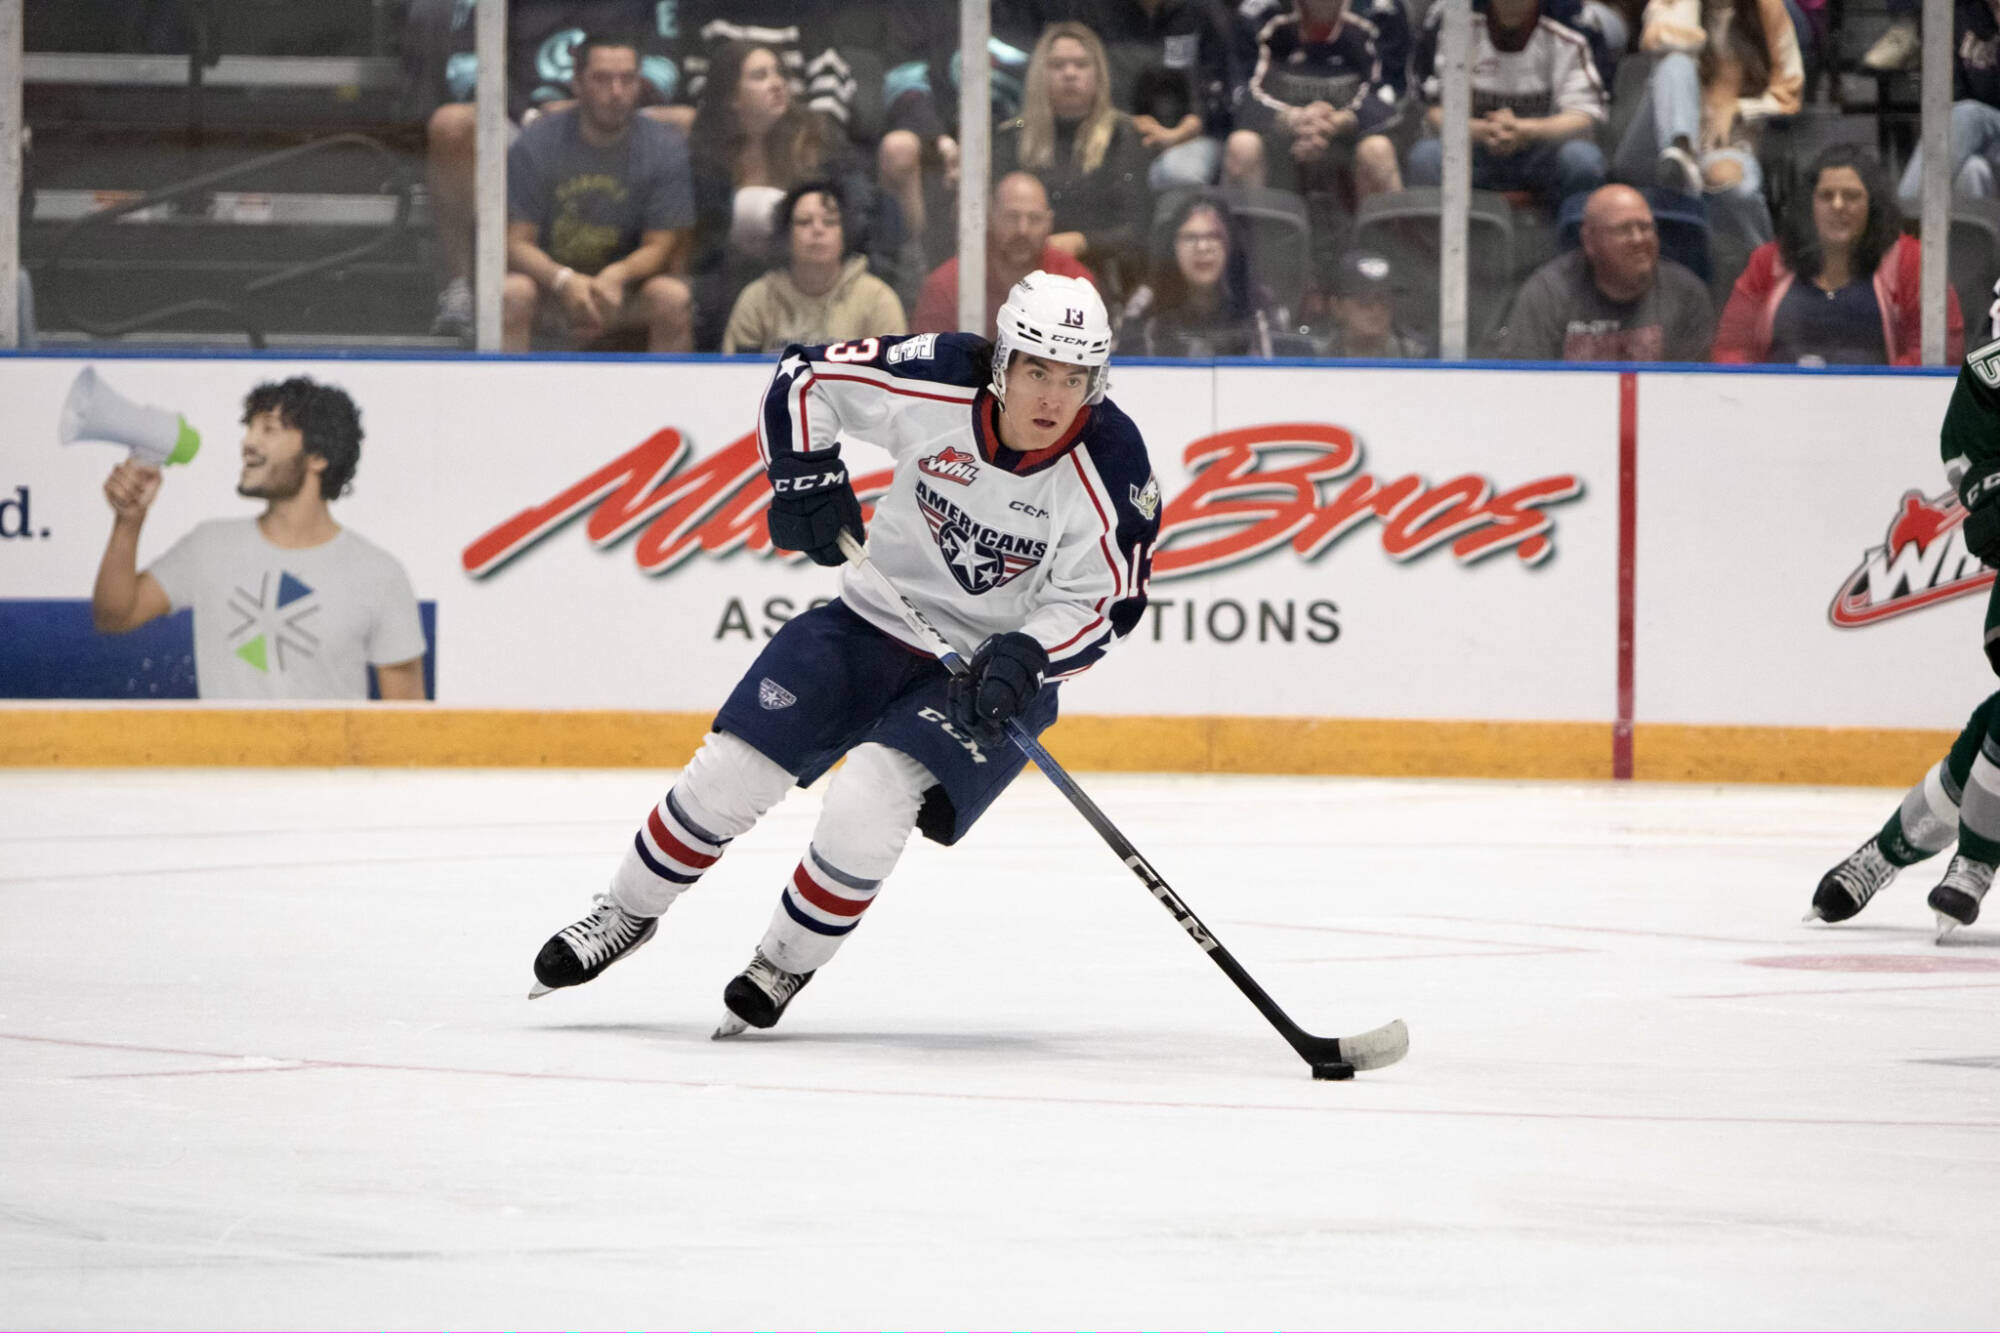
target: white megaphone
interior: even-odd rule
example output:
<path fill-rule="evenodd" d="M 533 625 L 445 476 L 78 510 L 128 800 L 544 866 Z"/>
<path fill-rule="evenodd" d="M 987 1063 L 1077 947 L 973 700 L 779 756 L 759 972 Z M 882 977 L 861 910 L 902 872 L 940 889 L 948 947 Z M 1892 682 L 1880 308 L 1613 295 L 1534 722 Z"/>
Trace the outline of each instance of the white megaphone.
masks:
<path fill-rule="evenodd" d="M 156 468 L 169 464 L 185 464 L 194 458 L 200 445 L 200 435 L 181 415 L 154 406 L 132 403 L 101 380 L 91 366 L 81 370 L 66 398 L 59 420 L 59 440 L 64 446 L 85 442 L 106 442 L 130 447 L 131 457 Z"/>

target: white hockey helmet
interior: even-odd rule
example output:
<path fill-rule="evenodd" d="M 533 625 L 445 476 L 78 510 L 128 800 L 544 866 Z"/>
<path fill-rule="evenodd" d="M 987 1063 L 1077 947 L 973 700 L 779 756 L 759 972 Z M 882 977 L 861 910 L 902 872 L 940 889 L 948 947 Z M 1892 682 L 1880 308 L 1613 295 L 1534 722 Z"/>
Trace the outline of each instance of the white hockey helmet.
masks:
<path fill-rule="evenodd" d="M 1035 270 L 1016 283 L 996 317 L 997 334 L 992 371 L 992 392 L 1004 401 L 1006 371 L 1015 351 L 1092 369 L 1086 403 L 1098 403 L 1108 390 L 1112 332 L 1105 306 L 1095 287 L 1086 280 Z"/>

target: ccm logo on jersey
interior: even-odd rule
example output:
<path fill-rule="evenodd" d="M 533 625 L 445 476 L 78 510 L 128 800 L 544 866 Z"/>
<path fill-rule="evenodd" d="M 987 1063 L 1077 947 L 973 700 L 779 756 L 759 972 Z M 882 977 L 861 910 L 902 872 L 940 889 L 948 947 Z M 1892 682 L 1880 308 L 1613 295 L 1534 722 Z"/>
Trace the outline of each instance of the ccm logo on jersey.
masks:
<path fill-rule="evenodd" d="M 1032 518 L 1049 518 L 1049 512 L 1022 500 L 1016 500 L 1009 503 L 1008 508 Z"/>
<path fill-rule="evenodd" d="M 918 715 L 921 720 L 935 723 L 953 740 L 959 744 L 972 758 L 975 763 L 984 764 L 989 762 L 977 743 L 958 730 L 945 714 L 933 708 L 927 707 L 920 710 Z"/>
<path fill-rule="evenodd" d="M 977 460 L 973 455 L 950 446 L 946 447 L 937 454 L 920 460 L 919 469 L 926 474 L 963 485 L 969 485 L 977 478 Z"/>
<path fill-rule="evenodd" d="M 845 469 L 835 468 L 816 475 L 789 477 L 773 477 L 769 479 L 772 490 L 776 493 L 810 491 L 838 484 L 846 479 Z"/>

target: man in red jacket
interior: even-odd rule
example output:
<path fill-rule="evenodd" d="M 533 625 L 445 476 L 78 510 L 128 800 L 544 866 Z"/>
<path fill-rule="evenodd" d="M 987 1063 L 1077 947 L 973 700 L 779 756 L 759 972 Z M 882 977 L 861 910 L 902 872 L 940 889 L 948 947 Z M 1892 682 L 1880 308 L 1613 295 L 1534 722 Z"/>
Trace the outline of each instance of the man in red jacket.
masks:
<path fill-rule="evenodd" d="M 1027 172 L 1012 172 L 997 183 L 988 211 L 985 320 L 982 337 L 995 338 L 995 313 L 1015 284 L 1036 269 L 1061 276 L 1081 278 L 1096 285 L 1094 275 L 1079 261 L 1049 245 L 1054 216 L 1043 184 Z M 911 324 L 913 333 L 960 331 L 958 320 L 959 261 L 955 255 L 932 272 L 923 285 Z"/>

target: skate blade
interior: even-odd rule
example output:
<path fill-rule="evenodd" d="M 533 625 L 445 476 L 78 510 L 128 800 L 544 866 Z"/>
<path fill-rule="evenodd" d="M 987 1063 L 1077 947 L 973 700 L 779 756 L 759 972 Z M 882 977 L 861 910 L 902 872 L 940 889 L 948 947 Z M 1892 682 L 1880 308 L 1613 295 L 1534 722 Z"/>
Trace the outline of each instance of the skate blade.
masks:
<path fill-rule="evenodd" d="M 553 988 L 543 985 L 538 981 L 528 993 L 527 998 L 531 1000 L 538 999 L 552 992 Z"/>
<path fill-rule="evenodd" d="M 722 1040 L 735 1037 L 748 1030 L 748 1024 L 732 1013 L 726 1011 L 724 1016 L 712 1035 L 711 1040 Z"/>
<path fill-rule="evenodd" d="M 1825 920 L 1820 910 L 1816 907 L 1812 907 L 1801 919 L 1803 923 L 1811 923 Z"/>
<path fill-rule="evenodd" d="M 1961 927 L 1963 923 L 1943 912 L 1935 912 L 1938 925 L 1936 943 L 1943 943 L 1951 933 Z"/>

